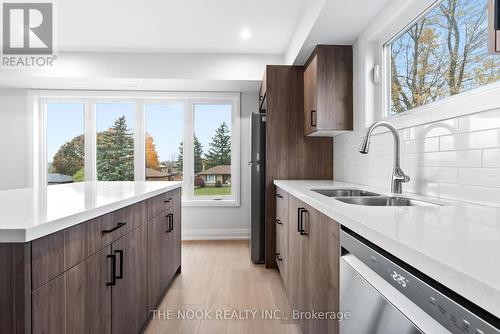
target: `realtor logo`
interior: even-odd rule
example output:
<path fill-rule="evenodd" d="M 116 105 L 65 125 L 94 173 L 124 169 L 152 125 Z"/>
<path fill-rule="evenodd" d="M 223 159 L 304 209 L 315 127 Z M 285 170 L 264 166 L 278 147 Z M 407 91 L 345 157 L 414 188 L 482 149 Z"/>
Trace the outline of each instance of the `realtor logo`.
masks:
<path fill-rule="evenodd" d="M 52 54 L 53 48 L 53 3 L 3 3 L 3 54 L 44 54 Z"/>
<path fill-rule="evenodd" d="M 54 54 L 54 20 L 53 2 L 47 2 L 25 3 L 11 1 L 2 3 L 2 60 L 1 64 L 3 68 L 21 68 L 47 66 L 52 66 L 56 57 Z"/>

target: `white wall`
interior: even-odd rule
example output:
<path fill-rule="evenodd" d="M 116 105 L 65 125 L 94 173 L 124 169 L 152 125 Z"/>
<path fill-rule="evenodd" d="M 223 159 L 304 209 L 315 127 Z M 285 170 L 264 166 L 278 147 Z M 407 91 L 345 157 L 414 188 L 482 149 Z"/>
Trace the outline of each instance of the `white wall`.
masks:
<path fill-rule="evenodd" d="M 241 93 L 241 121 L 240 125 L 241 143 L 241 160 L 240 167 L 241 171 L 240 175 L 241 189 L 240 207 L 187 207 L 183 208 L 183 239 L 247 239 L 250 235 L 250 168 L 247 162 L 251 160 L 251 113 L 258 112 L 258 93 Z"/>
<path fill-rule="evenodd" d="M 27 174 L 28 134 L 27 129 L 28 127 L 26 90 L 22 89 L 0 89 L 0 159 L 2 163 L 0 165 L 0 190 L 23 187 L 27 187 Z"/>

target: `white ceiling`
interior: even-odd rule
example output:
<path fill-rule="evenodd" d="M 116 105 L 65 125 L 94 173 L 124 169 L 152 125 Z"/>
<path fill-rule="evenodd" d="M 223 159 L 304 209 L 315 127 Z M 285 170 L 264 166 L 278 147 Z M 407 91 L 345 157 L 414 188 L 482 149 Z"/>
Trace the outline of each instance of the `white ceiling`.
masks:
<path fill-rule="evenodd" d="M 199 52 L 222 53 L 268 53 L 283 54 L 294 31 L 296 23 L 307 0 L 152 0 L 145 1 L 132 0 L 66 0 L 57 2 L 58 32 L 58 46 L 61 51 L 122 51 L 131 52 Z M 248 27 L 253 37 L 245 41 L 240 38 L 240 31 Z"/>
<path fill-rule="evenodd" d="M 296 56 L 293 63 L 298 64 L 303 64 L 317 44 L 332 44 L 351 45 L 355 43 L 358 38 L 368 26 L 389 4 L 392 0 L 327 0 L 311 29 L 310 30 L 306 39 L 302 44 L 302 48 Z"/>

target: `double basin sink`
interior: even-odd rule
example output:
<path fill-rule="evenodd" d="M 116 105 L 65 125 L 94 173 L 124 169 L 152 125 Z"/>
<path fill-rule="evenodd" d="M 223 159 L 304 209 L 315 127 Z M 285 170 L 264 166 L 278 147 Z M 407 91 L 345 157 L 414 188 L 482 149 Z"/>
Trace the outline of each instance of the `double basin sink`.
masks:
<path fill-rule="evenodd" d="M 364 190 L 356 189 L 336 189 L 312 189 L 312 191 L 327 197 L 332 197 L 339 201 L 350 204 L 368 206 L 439 206 L 439 204 L 432 203 L 427 201 L 417 200 L 405 197 L 395 196 L 386 196 Z"/>

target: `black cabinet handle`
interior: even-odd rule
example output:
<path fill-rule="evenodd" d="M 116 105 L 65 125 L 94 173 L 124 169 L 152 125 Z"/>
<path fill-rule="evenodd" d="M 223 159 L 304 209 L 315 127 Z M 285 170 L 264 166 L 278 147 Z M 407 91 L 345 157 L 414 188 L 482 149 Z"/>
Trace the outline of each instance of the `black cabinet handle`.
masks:
<path fill-rule="evenodd" d="M 297 221 L 297 232 L 301 233 L 301 228 L 302 210 L 306 210 L 303 208 L 298 208 Z"/>
<path fill-rule="evenodd" d="M 279 225 L 283 225 L 283 224 L 280 219 L 276 219 L 276 223 Z"/>
<path fill-rule="evenodd" d="M 300 213 L 300 235 L 309 235 L 305 232 L 304 225 L 304 216 L 303 214 L 309 212 L 305 209 L 302 209 Z"/>
<path fill-rule="evenodd" d="M 172 201 L 170 200 L 174 199 L 171 197 L 167 200 L 164 200 L 164 203 L 168 203 Z"/>
<path fill-rule="evenodd" d="M 119 274 L 116 275 L 116 279 L 123 279 L 123 275 L 124 269 L 123 270 L 124 262 L 124 255 L 123 257 L 124 251 L 122 250 L 117 250 L 113 253 L 115 253 L 115 257 L 116 259 L 116 254 L 118 254 L 120 255 L 119 259 L 119 263 L 120 269 Z M 115 272 L 116 274 L 116 270 L 115 268 Z M 116 260 L 115 263 L 116 265 Z"/>
<path fill-rule="evenodd" d="M 282 262 L 283 260 L 280 255 L 280 253 L 276 253 L 276 257 L 277 261 Z"/>
<path fill-rule="evenodd" d="M 110 254 L 106 256 L 108 258 L 106 259 L 111 259 L 111 281 L 106 282 L 107 287 L 108 286 L 111 286 L 116 285 L 116 259 L 115 255 L 112 255 Z"/>
<path fill-rule="evenodd" d="M 166 215 L 168 216 L 164 216 L 167 218 L 167 230 L 164 232 L 169 233 L 173 230 L 173 219 L 174 221 L 173 215 L 174 214 L 170 213 Z"/>
<path fill-rule="evenodd" d="M 104 234 L 112 233 L 114 231 L 126 225 L 126 222 L 119 222 L 116 226 L 108 230 L 102 230 L 101 233 Z"/>
<path fill-rule="evenodd" d="M 310 122 L 311 127 L 316 127 L 317 125 L 317 121 L 316 110 L 311 110 L 311 124 Z"/>
<path fill-rule="evenodd" d="M 284 197 L 280 194 L 278 193 L 277 192 L 276 197 L 281 199 Z"/>
<path fill-rule="evenodd" d="M 174 227 L 174 217 L 173 213 L 168 214 L 170 215 L 170 231 L 173 231 Z"/>

